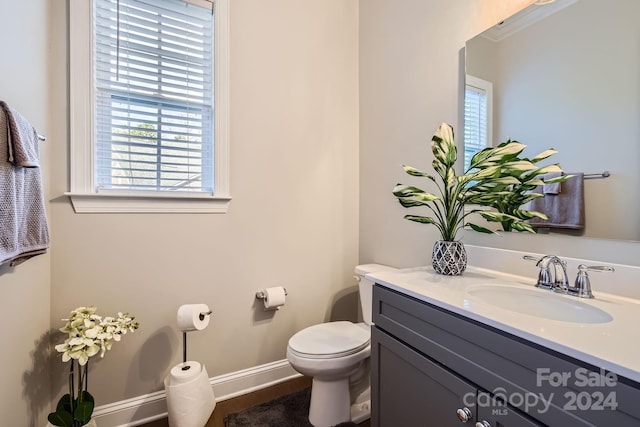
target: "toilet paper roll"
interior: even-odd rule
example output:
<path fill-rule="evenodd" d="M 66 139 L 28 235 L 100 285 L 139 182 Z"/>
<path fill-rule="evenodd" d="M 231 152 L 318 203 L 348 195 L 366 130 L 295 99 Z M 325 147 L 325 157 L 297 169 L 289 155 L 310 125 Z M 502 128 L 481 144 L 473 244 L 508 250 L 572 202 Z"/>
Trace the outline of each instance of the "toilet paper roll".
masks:
<path fill-rule="evenodd" d="M 166 395 L 169 427 L 203 427 L 209 419 L 215 407 L 215 397 L 211 386 L 206 368 L 198 362 L 190 361 L 176 365 L 172 368 L 169 375 L 164 380 Z"/>
<path fill-rule="evenodd" d="M 210 314 L 202 315 L 202 313 L 210 313 L 208 305 L 204 304 L 186 304 L 179 307 L 177 314 L 177 321 L 178 327 L 181 331 L 185 332 L 205 329 L 208 325 L 210 317 Z"/>
<path fill-rule="evenodd" d="M 271 287 L 263 290 L 264 297 L 263 301 L 265 310 L 274 310 L 278 309 L 285 304 L 286 293 L 284 287 Z"/>
<path fill-rule="evenodd" d="M 170 372 L 169 377 L 171 385 L 176 385 L 186 383 L 191 381 L 198 375 L 203 371 L 203 366 L 199 362 L 193 361 L 186 361 L 188 362 L 181 363 L 173 367 Z"/>

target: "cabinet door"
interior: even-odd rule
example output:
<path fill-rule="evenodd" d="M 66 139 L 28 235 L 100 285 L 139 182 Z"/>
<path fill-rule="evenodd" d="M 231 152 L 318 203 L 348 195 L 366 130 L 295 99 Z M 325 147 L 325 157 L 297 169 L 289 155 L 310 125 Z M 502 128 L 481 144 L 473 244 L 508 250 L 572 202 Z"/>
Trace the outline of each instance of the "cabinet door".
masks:
<path fill-rule="evenodd" d="M 371 421 L 373 427 L 426 427 L 430 426 L 445 427 L 460 427 L 462 423 L 457 414 L 458 409 L 464 411 L 466 403 L 470 416 L 466 424 L 473 426 L 476 420 L 475 415 L 476 388 L 414 350 L 374 327 L 372 333 L 372 410 Z"/>
<path fill-rule="evenodd" d="M 480 390 L 477 395 L 477 415 L 479 424 L 483 427 L 538 427 L 545 426 L 545 424 L 535 422 L 530 418 L 523 414 L 519 411 L 507 405 L 503 405 L 495 401 L 494 397 L 490 394 Z"/>

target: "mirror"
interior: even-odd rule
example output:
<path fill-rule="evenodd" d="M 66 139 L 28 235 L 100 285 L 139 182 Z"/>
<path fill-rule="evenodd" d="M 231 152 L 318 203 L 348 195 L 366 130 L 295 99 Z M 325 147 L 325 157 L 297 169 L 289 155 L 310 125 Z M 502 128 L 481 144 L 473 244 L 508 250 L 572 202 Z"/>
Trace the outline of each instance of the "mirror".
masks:
<path fill-rule="evenodd" d="M 491 133 L 494 146 L 510 138 L 526 144 L 525 156 L 533 156 L 551 147 L 559 151 L 550 161 L 559 162 L 566 173 L 579 172 L 597 175 L 609 170 L 611 176 L 584 180 L 585 210 L 585 229 L 571 234 L 595 238 L 640 241 L 640 87 L 640 0 L 558 0 L 547 5 L 532 5 L 467 42 L 465 50 L 466 75 L 492 83 Z"/>

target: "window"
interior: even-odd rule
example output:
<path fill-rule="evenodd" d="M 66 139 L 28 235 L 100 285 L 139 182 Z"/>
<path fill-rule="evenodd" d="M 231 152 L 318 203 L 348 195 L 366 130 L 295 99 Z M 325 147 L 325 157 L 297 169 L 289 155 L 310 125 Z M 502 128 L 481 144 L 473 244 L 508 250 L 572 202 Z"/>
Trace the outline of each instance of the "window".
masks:
<path fill-rule="evenodd" d="M 483 149 L 491 146 L 492 142 L 492 83 L 472 76 L 466 75 L 464 111 L 464 169 L 468 170 L 472 158 L 475 154 Z"/>
<path fill-rule="evenodd" d="M 69 194 L 76 212 L 225 212 L 230 199 L 228 193 L 228 54 L 228 0 L 216 0 L 214 12 L 210 1 L 204 0 L 71 0 L 71 190 Z"/>

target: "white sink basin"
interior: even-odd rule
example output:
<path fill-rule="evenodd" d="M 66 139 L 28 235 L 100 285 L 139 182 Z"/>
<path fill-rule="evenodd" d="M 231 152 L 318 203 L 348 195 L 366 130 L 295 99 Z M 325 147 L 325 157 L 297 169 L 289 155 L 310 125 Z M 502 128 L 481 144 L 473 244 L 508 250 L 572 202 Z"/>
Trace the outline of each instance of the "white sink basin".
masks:
<path fill-rule="evenodd" d="M 585 303 L 576 297 L 556 294 L 548 290 L 534 288 L 530 289 L 506 285 L 496 285 L 488 284 L 469 287 L 466 291 L 470 297 L 495 306 L 515 312 L 553 320 L 578 323 L 607 323 L 613 319 L 609 313 L 597 307 Z"/>

